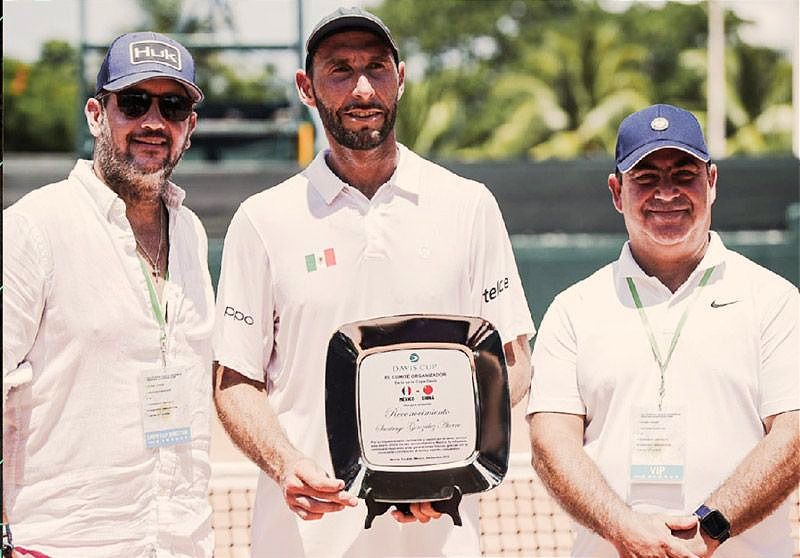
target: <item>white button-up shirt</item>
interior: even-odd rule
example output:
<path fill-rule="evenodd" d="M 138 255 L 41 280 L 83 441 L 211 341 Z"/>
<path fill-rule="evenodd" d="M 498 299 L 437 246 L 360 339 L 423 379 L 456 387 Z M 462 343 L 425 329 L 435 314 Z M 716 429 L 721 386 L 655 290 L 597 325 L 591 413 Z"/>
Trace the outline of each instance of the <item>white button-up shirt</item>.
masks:
<path fill-rule="evenodd" d="M 123 201 L 93 173 L 90 161 L 79 161 L 66 180 L 37 189 L 3 212 L 3 280 L 4 508 L 12 525 L 15 543 L 57 557 L 211 556 L 213 539 L 208 498 L 211 385 L 210 337 L 213 324 L 213 295 L 207 265 L 207 238 L 198 218 L 181 204 L 185 193 L 171 183 L 163 197 L 169 211 L 169 278 L 161 302 L 167 306 L 166 364 L 189 365 L 190 388 L 180 396 L 190 410 L 191 442 L 147 450 L 144 439 L 140 385 L 141 371 L 161 367 L 160 329 L 156 321 Z"/>

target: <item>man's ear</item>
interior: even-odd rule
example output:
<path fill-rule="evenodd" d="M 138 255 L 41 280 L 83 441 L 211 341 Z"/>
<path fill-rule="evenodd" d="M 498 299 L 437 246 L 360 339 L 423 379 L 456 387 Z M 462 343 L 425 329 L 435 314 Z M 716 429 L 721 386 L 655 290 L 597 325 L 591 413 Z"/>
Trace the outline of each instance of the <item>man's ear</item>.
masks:
<path fill-rule="evenodd" d="M 613 203 L 615 208 L 619 213 L 623 213 L 622 208 L 621 193 L 621 189 L 622 185 L 618 179 L 616 173 L 610 173 L 608 177 L 608 187 L 611 193 Z"/>
<path fill-rule="evenodd" d="M 717 165 L 712 163 L 709 167 L 708 173 L 709 175 L 709 194 L 710 202 L 712 206 L 716 198 L 717 192 L 717 188 L 716 188 L 718 176 L 718 172 Z"/>
<path fill-rule="evenodd" d="M 399 81 L 398 96 L 398 100 L 401 99 L 404 92 L 405 80 L 405 66 L 404 61 L 400 61 L 398 65 L 398 75 Z"/>
<path fill-rule="evenodd" d="M 192 134 L 196 128 L 197 122 L 197 113 L 193 111 L 190 116 L 189 119 L 187 132 L 186 139 L 184 146 L 184 150 L 188 150 L 191 145 L 191 138 L 190 140 Z"/>
<path fill-rule="evenodd" d="M 103 107 L 100 101 L 92 97 L 87 100 L 84 108 L 84 112 L 90 132 L 95 139 L 101 135 L 101 124 L 104 117 L 103 114 Z"/>
<path fill-rule="evenodd" d="M 316 107 L 316 102 L 310 77 L 302 70 L 297 70 L 295 77 L 295 83 L 301 102 L 307 106 L 312 108 Z"/>

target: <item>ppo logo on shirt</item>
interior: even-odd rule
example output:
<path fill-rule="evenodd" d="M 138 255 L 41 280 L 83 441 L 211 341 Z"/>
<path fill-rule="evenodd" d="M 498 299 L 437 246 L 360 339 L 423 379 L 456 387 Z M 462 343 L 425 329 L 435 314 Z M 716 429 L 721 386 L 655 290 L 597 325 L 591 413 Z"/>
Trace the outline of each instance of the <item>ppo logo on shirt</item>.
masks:
<path fill-rule="evenodd" d="M 254 319 L 250 316 L 246 315 L 232 307 L 226 305 L 224 313 L 224 317 L 230 317 L 234 319 L 234 321 L 239 321 L 243 322 L 247 325 L 254 325 Z"/>

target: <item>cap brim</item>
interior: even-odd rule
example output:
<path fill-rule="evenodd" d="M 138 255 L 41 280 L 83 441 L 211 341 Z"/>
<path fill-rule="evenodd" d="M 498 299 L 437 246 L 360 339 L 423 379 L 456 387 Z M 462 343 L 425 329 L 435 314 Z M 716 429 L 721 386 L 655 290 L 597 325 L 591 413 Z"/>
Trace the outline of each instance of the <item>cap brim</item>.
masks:
<path fill-rule="evenodd" d="M 652 153 L 662 149 L 673 148 L 687 153 L 705 163 L 710 160 L 709 155 L 685 144 L 672 140 L 665 139 L 648 143 L 638 148 L 631 153 L 617 164 L 618 170 L 622 173 L 626 173 L 643 159 Z"/>
<path fill-rule="evenodd" d="M 170 79 L 178 82 L 184 85 L 195 103 L 198 103 L 204 99 L 202 91 L 194 84 L 186 80 L 176 76 L 155 71 L 147 71 L 119 78 L 106 84 L 103 89 L 114 92 L 120 91 L 124 89 L 147 80 L 154 79 Z"/>

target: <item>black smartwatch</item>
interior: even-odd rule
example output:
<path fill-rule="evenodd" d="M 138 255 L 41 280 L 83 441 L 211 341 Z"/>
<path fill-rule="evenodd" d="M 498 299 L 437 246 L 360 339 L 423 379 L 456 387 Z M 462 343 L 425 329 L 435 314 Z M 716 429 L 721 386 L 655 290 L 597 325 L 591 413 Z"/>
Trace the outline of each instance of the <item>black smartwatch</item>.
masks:
<path fill-rule="evenodd" d="M 718 510 L 707 506 L 703 504 L 693 514 L 698 517 L 699 521 L 700 527 L 707 535 L 716 540 L 721 544 L 730 537 L 730 523 L 726 517 Z"/>

